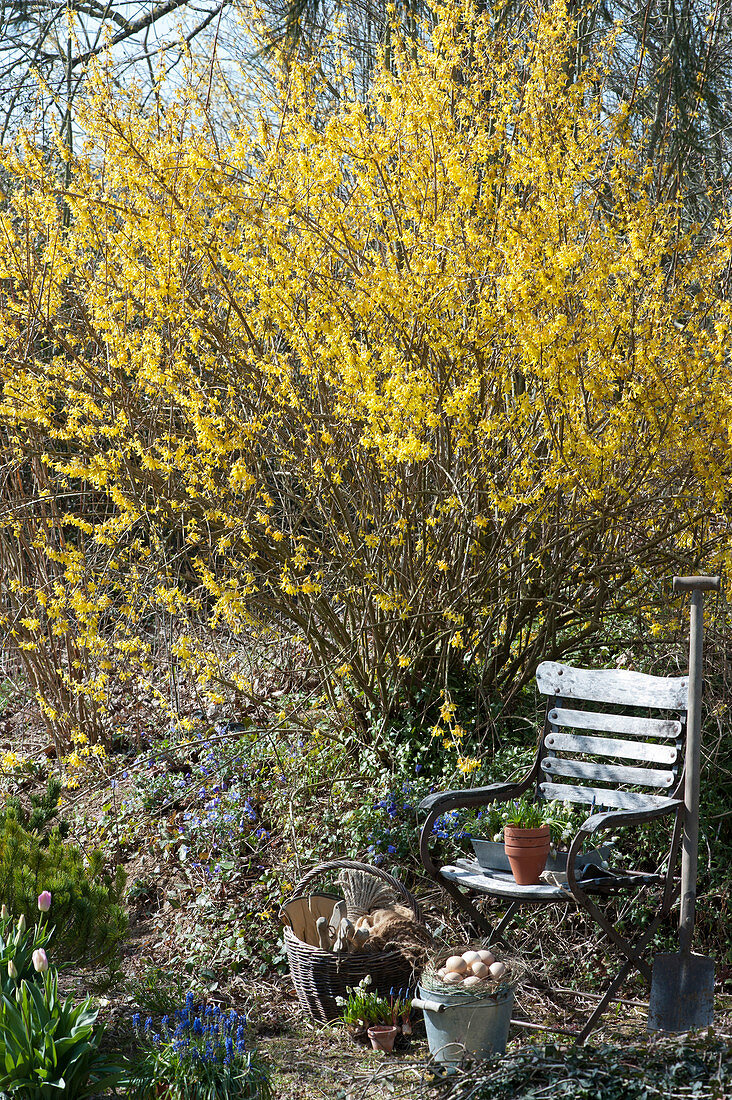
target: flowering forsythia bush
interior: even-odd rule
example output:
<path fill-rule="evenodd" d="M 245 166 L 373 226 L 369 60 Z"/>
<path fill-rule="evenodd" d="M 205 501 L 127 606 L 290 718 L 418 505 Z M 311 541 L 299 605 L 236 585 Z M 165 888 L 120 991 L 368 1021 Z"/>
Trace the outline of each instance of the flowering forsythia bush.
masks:
<path fill-rule="evenodd" d="M 701 228 L 686 221 L 671 180 L 651 179 L 625 114 L 607 111 L 601 53 L 570 80 L 574 24 L 560 0 L 521 31 L 447 3 L 429 33 L 376 75 L 366 103 L 344 93 L 328 113 L 321 106 L 317 65 L 291 66 L 259 126 L 232 133 L 223 147 L 191 89 L 163 110 L 140 111 L 98 72 L 82 122 L 89 139 L 63 194 L 41 151 L 30 144 L 3 157 L 8 181 L 0 231 L 0 433 L 15 464 L 2 487 L 10 503 L 0 519 L 3 558 L 14 570 L 0 612 L 24 653 L 54 653 L 55 696 L 44 700 L 49 720 L 78 726 L 78 706 L 104 706 L 111 677 L 145 678 L 153 658 L 150 623 L 167 621 L 173 661 L 217 698 L 251 689 L 248 673 L 195 627 L 205 622 L 220 633 L 282 629 L 306 640 L 320 670 L 363 708 L 389 714 L 406 698 L 436 698 L 449 684 L 471 677 L 486 697 L 500 688 L 507 704 L 544 654 L 559 654 L 628 610 L 662 624 L 669 593 L 654 578 L 690 563 L 720 569 L 727 561 L 730 387 L 729 221 Z M 44 570 L 28 570 L 31 554 L 42 557 Z"/>

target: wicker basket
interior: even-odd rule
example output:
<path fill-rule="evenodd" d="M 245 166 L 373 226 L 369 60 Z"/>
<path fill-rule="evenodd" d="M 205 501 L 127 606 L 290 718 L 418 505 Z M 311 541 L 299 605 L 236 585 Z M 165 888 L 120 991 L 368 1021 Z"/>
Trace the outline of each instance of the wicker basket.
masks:
<path fill-rule="evenodd" d="M 413 985 L 415 980 L 412 964 L 401 951 L 394 949 L 371 953 L 362 952 L 346 955 L 338 955 L 304 942 L 295 935 L 287 910 L 288 906 L 304 897 L 307 887 L 318 877 L 334 870 L 347 869 L 366 871 L 384 880 L 393 890 L 398 900 L 411 908 L 418 923 L 423 924 L 422 912 L 418 902 L 402 883 L 383 869 L 348 860 L 336 860 L 317 865 L 305 875 L 280 913 L 284 927 L 284 939 L 291 975 L 299 1001 L 303 1009 L 316 1019 L 325 1022 L 335 1019 L 341 1014 L 335 998 L 346 996 L 347 987 L 353 988 L 369 974 L 375 989 L 384 996 L 389 996 L 391 991 L 404 990 Z M 321 906 L 327 902 L 333 907 L 338 899 L 331 894 L 312 895 Z"/>

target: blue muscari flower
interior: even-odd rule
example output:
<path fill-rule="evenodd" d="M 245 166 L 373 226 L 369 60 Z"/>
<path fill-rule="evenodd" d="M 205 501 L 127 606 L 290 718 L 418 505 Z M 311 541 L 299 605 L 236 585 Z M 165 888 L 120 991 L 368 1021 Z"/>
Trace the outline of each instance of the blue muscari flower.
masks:
<path fill-rule="evenodd" d="M 186 995 L 186 1006 L 189 1010 L 193 1007 L 194 1001 L 194 995 L 192 991 L 188 991 Z"/>
<path fill-rule="evenodd" d="M 415 766 L 415 773 L 418 774 L 422 771 L 422 764 L 418 763 Z"/>
<path fill-rule="evenodd" d="M 243 1025 L 239 1025 L 236 1032 L 236 1037 L 237 1041 L 243 1041 L 244 1037 L 245 1030 Z"/>
<path fill-rule="evenodd" d="M 390 854 L 395 854 L 397 850 L 395 846 L 390 844 L 387 849 L 387 853 Z"/>
<path fill-rule="evenodd" d="M 140 1013 L 135 1013 L 132 1017 L 132 1024 L 135 1029 L 139 1028 L 140 1022 Z"/>
<path fill-rule="evenodd" d="M 233 1055 L 233 1041 L 230 1037 L 226 1037 L 225 1046 L 226 1053 L 229 1058 Z"/>
<path fill-rule="evenodd" d="M 161 1037 L 159 1033 L 154 1033 L 152 1036 L 152 1043 L 156 1046 L 160 1045 Z"/>
<path fill-rule="evenodd" d="M 169 1015 L 164 1015 L 161 1021 L 161 1028 L 164 1030 L 169 1030 Z"/>
<path fill-rule="evenodd" d="M 246 1047 L 244 1039 L 242 1039 L 237 1041 L 236 1047 L 237 1053 L 241 1054 L 245 1053 Z"/>
<path fill-rule="evenodd" d="M 147 1017 L 145 1021 L 144 1028 L 145 1032 L 149 1032 L 152 1027 L 152 1017 Z"/>
<path fill-rule="evenodd" d="M 199 1035 L 203 1035 L 203 1025 L 200 1017 L 196 1017 L 193 1022 L 193 1030 L 194 1034 Z"/>

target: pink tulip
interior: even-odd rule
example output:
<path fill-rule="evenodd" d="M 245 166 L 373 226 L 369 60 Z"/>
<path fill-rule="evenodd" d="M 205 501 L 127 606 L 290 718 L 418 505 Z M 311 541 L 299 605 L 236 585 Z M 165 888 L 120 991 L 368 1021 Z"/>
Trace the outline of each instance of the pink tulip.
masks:
<path fill-rule="evenodd" d="M 33 952 L 32 959 L 34 967 L 37 972 L 44 972 L 48 970 L 48 961 L 45 949 L 39 948 Z"/>
<path fill-rule="evenodd" d="M 38 897 L 38 907 L 41 912 L 48 912 L 50 908 L 52 899 L 50 891 L 43 891 Z"/>

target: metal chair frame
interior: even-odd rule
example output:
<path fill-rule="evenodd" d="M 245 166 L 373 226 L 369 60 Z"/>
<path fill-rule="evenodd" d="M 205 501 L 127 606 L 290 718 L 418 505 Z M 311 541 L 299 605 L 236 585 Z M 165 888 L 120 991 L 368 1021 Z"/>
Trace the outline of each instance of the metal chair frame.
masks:
<path fill-rule="evenodd" d="M 659 926 L 669 914 L 680 893 L 675 871 L 684 825 L 684 755 L 687 721 L 688 677 L 665 678 L 619 669 L 588 670 L 546 661 L 537 668 L 537 689 L 547 696 L 546 714 L 534 764 L 520 780 L 473 789 L 439 792 L 426 797 L 418 808 L 427 815 L 420 835 L 420 854 L 424 867 L 491 943 L 506 943 L 503 934 L 519 906 L 574 902 L 597 924 L 625 960 L 582 1029 L 573 1033 L 581 1043 L 593 1030 L 627 976 L 635 969 L 650 986 L 651 966 L 643 954 Z M 442 814 L 457 807 L 476 808 L 517 798 L 533 790 L 537 800 L 585 803 L 591 811 L 570 843 L 566 866 L 567 885 L 520 886 L 500 867 L 485 871 L 475 860 L 459 859 L 454 863 L 440 863 L 433 846 L 433 825 Z M 585 841 L 622 828 L 635 828 L 661 818 L 670 818 L 669 845 L 654 874 L 625 869 L 604 879 L 577 877 Z M 595 899 L 613 896 L 653 885 L 662 887 L 661 904 L 648 926 L 634 942 L 620 933 Z M 494 926 L 469 897 L 475 893 L 509 902 L 504 917 Z M 663 717 L 648 717 L 648 712 L 662 712 Z M 610 710 L 597 710 L 597 705 L 610 705 Z"/>

